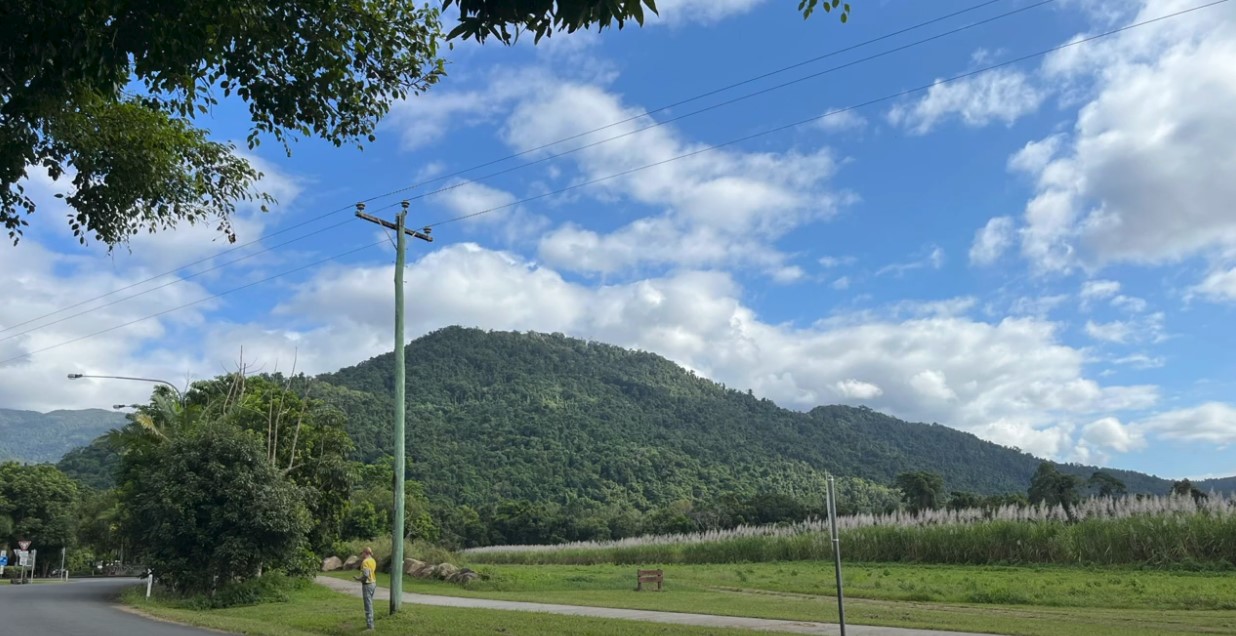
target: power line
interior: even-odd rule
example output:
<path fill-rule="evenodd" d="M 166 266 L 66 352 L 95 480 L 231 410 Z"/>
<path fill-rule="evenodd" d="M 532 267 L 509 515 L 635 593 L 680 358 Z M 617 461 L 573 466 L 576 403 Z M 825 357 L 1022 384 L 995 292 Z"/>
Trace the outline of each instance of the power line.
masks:
<path fill-rule="evenodd" d="M 787 130 L 832 116 L 928 90 L 937 85 L 948 84 L 1052 53 L 1091 42 L 1127 31 L 1223 4 L 1229 0 L 1217 0 L 1128 25 L 961 74 L 945 79 L 863 102 L 767 130 L 737 138 L 659 161 L 499 206 L 429 224 L 427 227 L 435 227 L 487 214 L 528 202 L 563 193 L 739 143 Z M 385 239 L 291 269 L 269 277 L 211 295 L 194 301 L 67 341 L 0 361 L 0 366 L 40 353 L 71 344 L 192 306 L 270 281 L 383 243 Z"/>
<path fill-rule="evenodd" d="M 1025 6 L 919 40 L 778 84 L 748 93 L 664 120 L 554 154 L 472 179 L 413 196 L 409 200 L 417 200 L 456 189 L 472 183 L 487 181 L 492 178 L 517 171 L 590 148 L 727 106 L 848 68 L 865 63 L 999 20 L 1055 2 L 1055 0 L 1041 0 L 1033 4 Z M 582 133 L 538 147 L 544 148 L 633 120 L 664 109 L 662 108 L 591 131 Z M 512 156 L 522 156 L 532 150 Z M 423 182 L 415 185 L 425 185 L 430 182 Z"/>
<path fill-rule="evenodd" d="M 880 97 L 791 123 L 705 147 L 666 159 L 572 185 L 555 191 L 544 193 L 498 206 L 428 224 L 427 227 L 436 227 L 491 213 L 536 200 L 568 192 L 708 152 L 797 127 L 847 112 L 928 90 L 935 86 L 952 83 L 985 73 L 1124 32 L 1226 3 L 1229 0 L 1218 0 L 1124 26 L 1002 62 L 924 85 Z"/>
<path fill-rule="evenodd" d="M 980 3 L 861 42 L 841 48 L 696 95 L 611 123 L 454 172 L 425 180 L 361 200 L 366 203 L 462 175 L 466 173 L 513 159 L 683 105 L 844 53 L 855 50 L 961 15 L 995 4 L 1005 0 L 986 0 Z M 576 152 L 580 150 L 666 124 L 812 78 L 964 30 L 1054 1 L 1044 0 L 1035 4 L 889 51 L 862 60 L 814 74 L 780 85 L 705 108 L 608 139 L 596 142 L 472 180 L 481 181 Z M 227 249 L 217 254 L 200 259 L 95 297 L 89 298 L 22 322 L 0 328 L 3 333 L 142 285 L 213 259 L 296 229 L 294 225 Z M 352 204 L 323 213 L 299 224 L 303 226 L 352 209 Z M 417 199 L 461 187 L 465 182 L 413 197 Z M 398 204 L 391 204 L 378 210 L 385 210 Z"/>
<path fill-rule="evenodd" d="M 1005 0 L 987 0 L 978 4 L 851 45 L 770 71 L 634 115 L 630 117 L 537 146 L 521 150 L 514 153 L 447 174 L 420 181 L 364 200 L 369 202 L 442 181 L 513 159 L 566 142 L 627 123 L 764 79 L 819 61 L 868 46 L 961 15 L 995 4 Z"/>
<path fill-rule="evenodd" d="M 180 310 L 206 302 L 239 291 L 272 281 L 278 278 L 310 268 L 382 244 L 386 240 L 382 240 L 348 250 L 253 282 L 201 298 L 197 300 L 139 318 L 66 341 L 6 359 L 0 361 L 0 368 L 9 363 L 25 359 L 34 355 L 72 344 Z"/>

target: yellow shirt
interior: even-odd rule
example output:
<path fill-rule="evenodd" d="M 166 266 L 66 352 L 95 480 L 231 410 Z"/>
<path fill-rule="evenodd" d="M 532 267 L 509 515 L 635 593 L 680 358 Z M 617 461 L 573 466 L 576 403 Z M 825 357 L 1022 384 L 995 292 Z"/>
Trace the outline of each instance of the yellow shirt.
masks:
<path fill-rule="evenodd" d="M 371 557 L 367 557 L 362 561 L 361 568 L 363 582 L 369 583 L 376 582 L 376 561 Z"/>

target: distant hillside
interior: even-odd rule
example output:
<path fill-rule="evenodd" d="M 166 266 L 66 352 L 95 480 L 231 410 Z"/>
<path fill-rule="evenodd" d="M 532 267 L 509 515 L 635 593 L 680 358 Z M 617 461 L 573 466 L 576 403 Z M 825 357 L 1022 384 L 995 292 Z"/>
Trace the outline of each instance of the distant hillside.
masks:
<path fill-rule="evenodd" d="M 824 471 L 889 484 L 900 471 L 929 470 L 943 474 L 947 489 L 990 494 L 1025 491 L 1039 459 L 944 426 L 908 423 L 864 408 L 824 406 L 802 414 L 701 378 L 657 355 L 555 335 L 491 332 L 453 327 L 422 337 L 409 345 L 407 382 L 410 470 L 432 496 L 473 504 L 505 499 L 568 501 L 575 498 L 649 506 L 680 500 L 708 500 L 726 493 L 778 492 L 803 497 L 818 497 Z M 370 459 L 390 452 L 390 412 L 393 389 L 392 354 L 321 376 L 312 393 L 344 409 L 361 459 Z M 1169 481 L 1126 471 L 1111 471 L 1136 492 L 1167 492 Z M 1088 477 L 1096 467 L 1064 466 L 1064 470 Z"/>
<path fill-rule="evenodd" d="M 125 414 L 98 409 L 80 410 L 61 410 L 48 413 L 4 409 L 0 409 L 0 461 L 13 460 L 38 463 L 47 462 L 56 462 L 70 450 L 86 445 L 106 431 L 126 423 Z"/>

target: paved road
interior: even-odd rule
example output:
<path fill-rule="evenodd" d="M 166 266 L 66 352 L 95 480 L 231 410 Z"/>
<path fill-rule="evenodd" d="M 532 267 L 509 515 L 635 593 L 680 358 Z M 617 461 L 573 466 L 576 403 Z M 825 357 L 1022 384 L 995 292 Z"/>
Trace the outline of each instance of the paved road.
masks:
<path fill-rule="evenodd" d="M 17 635 L 50 636 L 219 636 L 218 632 L 206 631 L 152 620 L 118 609 L 116 600 L 123 588 L 144 583 L 134 578 L 84 579 L 66 583 L 18 585 L 0 584 L 0 632 Z"/>
<path fill-rule="evenodd" d="M 721 628 L 728 627 L 762 631 L 820 635 L 840 635 L 840 628 L 835 624 L 684 613 L 508 601 L 465 597 L 457 597 L 403 593 L 404 603 L 441 606 L 549 613 L 674 624 L 703 626 Z M 994 636 L 969 633 L 872 626 L 847 625 L 847 634 L 855 636 Z M 330 577 L 318 576 L 316 582 L 332 589 L 360 596 L 360 584 Z M 389 589 L 380 587 L 375 594 L 377 599 L 389 600 Z"/>

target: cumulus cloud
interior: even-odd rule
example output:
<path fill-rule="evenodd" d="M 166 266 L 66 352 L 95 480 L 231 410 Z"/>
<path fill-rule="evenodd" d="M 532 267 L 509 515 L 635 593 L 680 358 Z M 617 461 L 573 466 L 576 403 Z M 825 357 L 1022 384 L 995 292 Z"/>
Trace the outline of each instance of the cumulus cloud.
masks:
<path fill-rule="evenodd" d="M 1236 147 L 1226 141 L 1236 135 L 1236 39 L 1236 7 L 1223 5 L 1147 28 L 1134 30 L 1093 46 L 1075 47 L 1050 58 L 1042 69 L 1052 82 L 1093 86 L 1067 139 L 1042 142 L 1051 147 L 1013 161 L 1035 175 L 1038 190 L 1025 209 L 1021 252 L 1042 271 L 1067 271 L 1079 265 L 1095 267 L 1122 262 L 1149 264 L 1167 263 L 1236 245 L 1236 217 L 1228 212 L 1228 204 L 1236 198 L 1236 180 L 1229 178 L 1236 168 Z M 1178 2 L 1147 2 L 1134 21 L 1155 17 L 1184 5 Z"/>
<path fill-rule="evenodd" d="M 1227 268 L 1219 267 L 1210 271 L 1203 280 L 1191 289 L 1192 293 L 1196 294 L 1213 301 L 1227 302 L 1236 301 L 1236 267 Z"/>
<path fill-rule="evenodd" d="M 1096 447 L 1123 453 L 1145 447 L 1145 441 L 1139 433 L 1122 424 L 1116 417 L 1106 417 L 1094 421 L 1084 427 L 1080 438 L 1088 444 Z"/>
<path fill-rule="evenodd" d="M 1236 407 L 1222 402 L 1209 402 L 1199 406 L 1160 413 L 1137 423 L 1137 428 L 1154 433 L 1162 437 L 1189 442 L 1199 442 L 1224 446 L 1236 441 Z"/>
<path fill-rule="evenodd" d="M 824 183 L 836 170 L 836 162 L 827 148 L 806 152 L 763 153 L 722 150 L 705 151 L 706 146 L 687 140 L 669 126 L 634 132 L 648 125 L 648 120 L 631 121 L 580 138 L 569 158 L 589 186 L 587 194 L 609 201 L 620 201 L 665 212 L 637 219 L 608 233 L 569 224 L 548 233 L 541 242 L 540 256 L 554 266 L 585 273 L 608 274 L 650 266 L 674 265 L 691 267 L 750 265 L 774 276 L 788 267 L 787 257 L 773 246 L 776 240 L 802 225 L 830 217 L 850 196 L 831 192 Z M 644 112 L 596 86 L 563 81 L 538 91 L 517 103 L 505 126 L 507 143 L 516 148 L 530 148 L 589 131 L 603 124 L 636 118 Z M 649 168 L 643 167 L 686 155 L 690 156 Z M 582 202 L 571 207 L 588 209 Z"/>
<path fill-rule="evenodd" d="M 833 387 L 840 398 L 847 399 L 867 400 L 880 396 L 883 392 L 882 388 L 875 384 L 854 379 L 846 379 L 834 383 Z"/>
<path fill-rule="evenodd" d="M 1021 117 L 1038 109 L 1046 95 L 1024 73 L 1014 70 L 995 70 L 961 80 L 933 85 L 922 98 L 910 104 L 900 104 L 889 110 L 889 119 L 893 124 L 903 126 L 916 134 L 926 134 L 942 122 L 955 117 L 968 126 L 977 127 L 996 122 L 1011 124 Z"/>
<path fill-rule="evenodd" d="M 989 220 L 987 224 L 976 233 L 969 254 L 970 264 L 984 266 L 993 264 L 1014 243 L 1014 220 L 1009 217 L 996 217 Z"/>
<path fill-rule="evenodd" d="M 194 366 L 190 354 L 170 345 L 186 330 L 201 327 L 205 312 L 218 304 L 210 302 L 154 319 L 132 322 L 154 313 L 208 296 L 201 286 L 191 282 L 169 285 L 123 302 L 113 301 L 167 282 L 161 281 L 140 285 L 145 276 L 141 270 L 120 274 L 101 264 L 102 256 L 58 254 L 28 240 L 17 246 L 0 250 L 0 271 L 21 273 L 7 278 L 7 294 L 23 301 L 0 303 L 0 361 L 0 405 L 43 411 L 65 408 L 109 408 L 112 404 L 144 400 L 151 387 L 137 383 L 87 380 L 68 381 L 65 374 L 74 373 L 162 377 L 180 385 Z M 60 309 L 78 304 L 86 293 L 95 296 L 136 284 L 133 289 L 59 313 Z M 127 327 L 91 338 L 98 331 L 133 322 Z M 85 311 L 88 315 L 66 319 L 73 314 Z"/>

